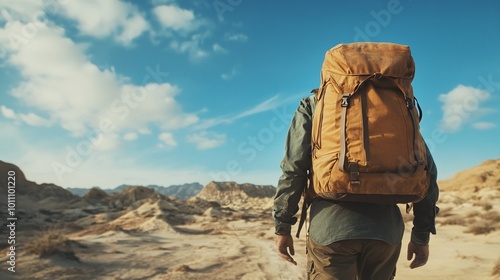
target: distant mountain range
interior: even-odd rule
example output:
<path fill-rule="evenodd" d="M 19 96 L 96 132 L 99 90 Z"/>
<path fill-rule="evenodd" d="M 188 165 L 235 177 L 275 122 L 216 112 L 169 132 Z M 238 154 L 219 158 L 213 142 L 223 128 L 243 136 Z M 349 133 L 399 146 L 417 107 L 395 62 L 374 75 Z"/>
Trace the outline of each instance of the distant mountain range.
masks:
<path fill-rule="evenodd" d="M 209 201 L 215 201 L 223 205 L 234 207 L 257 207 L 264 208 L 269 204 L 270 200 L 276 193 L 276 187 L 269 185 L 256 185 L 247 183 L 243 184 L 239 184 L 235 182 L 216 182 L 212 181 L 204 187 L 196 197 Z"/>
<path fill-rule="evenodd" d="M 144 186 L 151 189 L 154 189 L 156 193 L 161 194 L 167 196 L 173 196 L 179 199 L 185 199 L 197 195 L 203 188 L 202 184 L 197 183 L 188 183 L 181 185 L 173 185 L 166 187 L 155 185 Z M 94 187 L 104 191 L 109 194 L 117 193 L 134 186 L 135 185 L 121 185 L 113 189 L 103 189 L 98 187 Z M 87 188 L 67 188 L 67 190 L 77 196 L 82 197 L 91 189 Z"/>

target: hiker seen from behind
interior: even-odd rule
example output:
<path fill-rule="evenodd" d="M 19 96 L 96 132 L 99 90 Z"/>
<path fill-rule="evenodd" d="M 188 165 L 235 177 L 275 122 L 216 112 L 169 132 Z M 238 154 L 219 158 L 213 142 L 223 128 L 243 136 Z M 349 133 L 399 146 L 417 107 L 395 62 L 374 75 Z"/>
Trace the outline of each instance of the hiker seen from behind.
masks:
<path fill-rule="evenodd" d="M 414 95 L 411 83 L 415 73 L 415 65 L 408 46 L 390 43 L 368 43 L 340 44 L 326 52 L 321 72 L 321 85 L 311 96 L 303 98 L 291 121 L 285 144 L 285 153 L 281 164 L 282 174 L 279 180 L 273 206 L 273 217 L 275 221 L 276 245 L 279 257 L 297 265 L 293 257 L 295 250 L 291 231 L 292 225 L 298 224 L 297 238 L 309 210 L 310 222 L 307 231 L 306 246 L 308 279 L 381 279 L 395 279 L 396 265 L 401 251 L 404 223 L 398 203 L 406 204 L 407 211 L 413 211 L 414 217 L 410 240 L 406 251 L 410 269 L 425 265 L 428 260 L 430 234 L 436 234 L 435 219 L 438 209 L 436 205 L 439 192 L 437 181 L 437 168 L 420 132 L 421 109 Z M 301 218 L 297 218 L 300 198 L 304 196 Z"/>

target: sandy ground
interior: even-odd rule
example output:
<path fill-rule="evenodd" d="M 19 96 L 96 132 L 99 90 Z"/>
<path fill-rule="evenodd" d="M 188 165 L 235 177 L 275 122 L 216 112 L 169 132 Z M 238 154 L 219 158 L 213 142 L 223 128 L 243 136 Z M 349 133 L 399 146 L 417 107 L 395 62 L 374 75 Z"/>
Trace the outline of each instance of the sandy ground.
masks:
<path fill-rule="evenodd" d="M 18 265 L 19 279 L 159 279 L 305 279 L 305 246 L 304 237 L 295 241 L 297 266 L 285 262 L 277 257 L 274 247 L 274 237 L 271 222 L 238 220 L 222 224 L 214 223 L 196 224 L 176 228 L 183 233 L 161 230 L 147 234 L 118 231 L 110 231 L 97 235 L 73 236 L 72 240 L 77 241 L 75 248 L 76 255 L 80 258 L 80 262 L 70 261 L 58 256 L 47 259 L 40 259 L 34 255 L 22 257 Z M 500 255 L 500 231 L 484 235 L 463 234 L 464 226 L 450 225 L 439 228 L 439 234 L 432 237 L 430 261 L 426 266 L 412 270 L 407 267 L 409 263 L 406 259 L 406 246 L 409 235 L 409 224 L 407 230 L 397 272 L 397 279 L 489 279 L 494 264 Z M 0 275 L 1 279 L 13 279 L 4 270 Z"/>
<path fill-rule="evenodd" d="M 201 214 L 193 215 L 185 224 L 169 224 L 162 216 L 181 207 L 173 202 L 160 201 L 144 203 L 132 211 L 98 214 L 80 219 L 79 223 L 84 229 L 67 235 L 71 249 L 80 260 L 76 262 L 58 254 L 45 258 L 26 253 L 22 245 L 18 247 L 16 274 L 6 271 L 6 250 L 1 251 L 0 259 L 2 266 L 0 279 L 109 279 L 114 280 L 137 279 L 247 279 L 251 280 L 268 279 L 306 279 L 305 232 L 295 242 L 297 267 L 277 257 L 270 209 L 265 210 L 261 208 L 238 210 L 209 208 Z M 465 280 L 476 279 L 492 279 L 491 272 L 500 258 L 500 190 L 486 190 L 475 194 L 474 199 L 466 200 L 460 197 L 460 193 L 443 193 L 440 200 L 441 212 L 437 220 L 438 234 L 431 237 L 429 262 L 426 266 L 412 270 L 406 258 L 406 247 L 410 235 L 411 221 L 407 223 L 396 279 L 441 279 Z M 82 215 L 75 210 L 67 210 L 64 215 Z M 92 221 L 97 222 L 97 226 L 90 226 Z"/>
<path fill-rule="evenodd" d="M 303 268 L 290 265 L 278 258 L 274 250 L 274 236 L 271 222 L 238 220 L 226 223 L 207 223 L 176 227 L 177 233 L 164 229 L 146 234 L 120 231 L 110 231 L 97 235 L 74 236 L 70 238 L 79 244 L 75 248 L 76 255 L 80 258 L 80 262 L 70 261 L 57 256 L 49 259 L 40 259 L 35 256 L 23 256 L 18 262 L 19 279 L 152 279 L 304 279 L 305 273 Z M 305 254 L 301 251 L 296 258 L 301 264 L 305 264 Z M 11 279 L 12 274 L 7 274 L 2 270 L 1 279 Z M 305 243 L 300 239 L 296 245 L 303 250 Z"/>
<path fill-rule="evenodd" d="M 420 279 L 433 280 L 452 279 L 457 280 L 478 279 L 495 279 L 490 277 L 492 271 L 495 263 L 500 257 L 500 232 L 491 233 L 487 235 L 476 236 L 463 233 L 465 227 L 459 226 L 445 226 L 438 229 L 438 234 L 431 237 L 430 248 L 430 255 L 428 263 L 423 267 L 412 269 L 408 268 L 409 263 L 406 259 L 406 246 L 409 240 L 409 224 L 403 240 L 403 246 L 397 268 L 397 275 L 396 279 Z"/>

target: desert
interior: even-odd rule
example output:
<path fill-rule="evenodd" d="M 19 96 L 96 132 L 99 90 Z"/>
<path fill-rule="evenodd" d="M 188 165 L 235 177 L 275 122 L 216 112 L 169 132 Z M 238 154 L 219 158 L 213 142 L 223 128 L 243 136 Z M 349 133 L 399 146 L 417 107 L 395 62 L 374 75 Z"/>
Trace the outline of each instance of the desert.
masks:
<path fill-rule="evenodd" d="M 10 271 L 9 256 L 10 246 L 7 242 L 10 231 L 8 227 L 2 227 L 1 264 L 0 279 L 253 279 L 306 279 L 305 230 L 295 242 L 295 266 L 280 259 L 275 252 L 273 220 L 271 216 L 274 187 L 230 182 L 210 182 L 195 195 L 184 198 L 163 195 L 151 188 L 140 186 L 130 186 L 114 193 L 109 193 L 97 188 L 90 189 L 81 197 L 53 184 L 37 184 L 26 178 L 21 169 L 10 163 L 0 162 L 1 175 L 14 170 L 16 178 L 15 272 Z M 431 237 L 429 262 L 423 267 L 412 270 L 406 258 L 406 246 L 411 228 L 412 214 L 404 214 L 406 226 L 396 279 L 500 279 L 500 159 L 486 161 L 479 165 L 458 173 L 454 177 L 439 182 L 440 189 L 439 212 L 437 220 L 437 235 Z M 7 199 L 1 199 L 0 211 L 4 224 L 9 213 Z M 1 176 L 1 193 L 8 193 L 6 176 Z"/>

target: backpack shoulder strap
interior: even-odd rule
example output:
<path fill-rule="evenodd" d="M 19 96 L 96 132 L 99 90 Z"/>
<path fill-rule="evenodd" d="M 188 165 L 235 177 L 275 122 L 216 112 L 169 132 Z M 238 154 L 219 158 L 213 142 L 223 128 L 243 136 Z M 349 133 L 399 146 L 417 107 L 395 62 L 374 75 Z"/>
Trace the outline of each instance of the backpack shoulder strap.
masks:
<path fill-rule="evenodd" d="M 314 197 L 311 196 L 312 187 L 311 180 L 310 176 L 309 175 L 308 183 L 303 192 L 303 202 L 302 207 L 301 214 L 297 230 L 296 237 L 299 238 L 300 234 L 300 232 L 306 220 L 307 216 L 307 210 L 311 204 Z M 316 103 L 315 96 L 314 94 L 318 91 L 317 87 L 316 89 L 311 90 L 312 95 L 304 99 L 307 105 L 307 109 L 310 114 L 311 118 L 311 122 L 312 121 L 312 117 L 314 113 Z M 311 173 L 308 174 L 311 175 Z"/>

